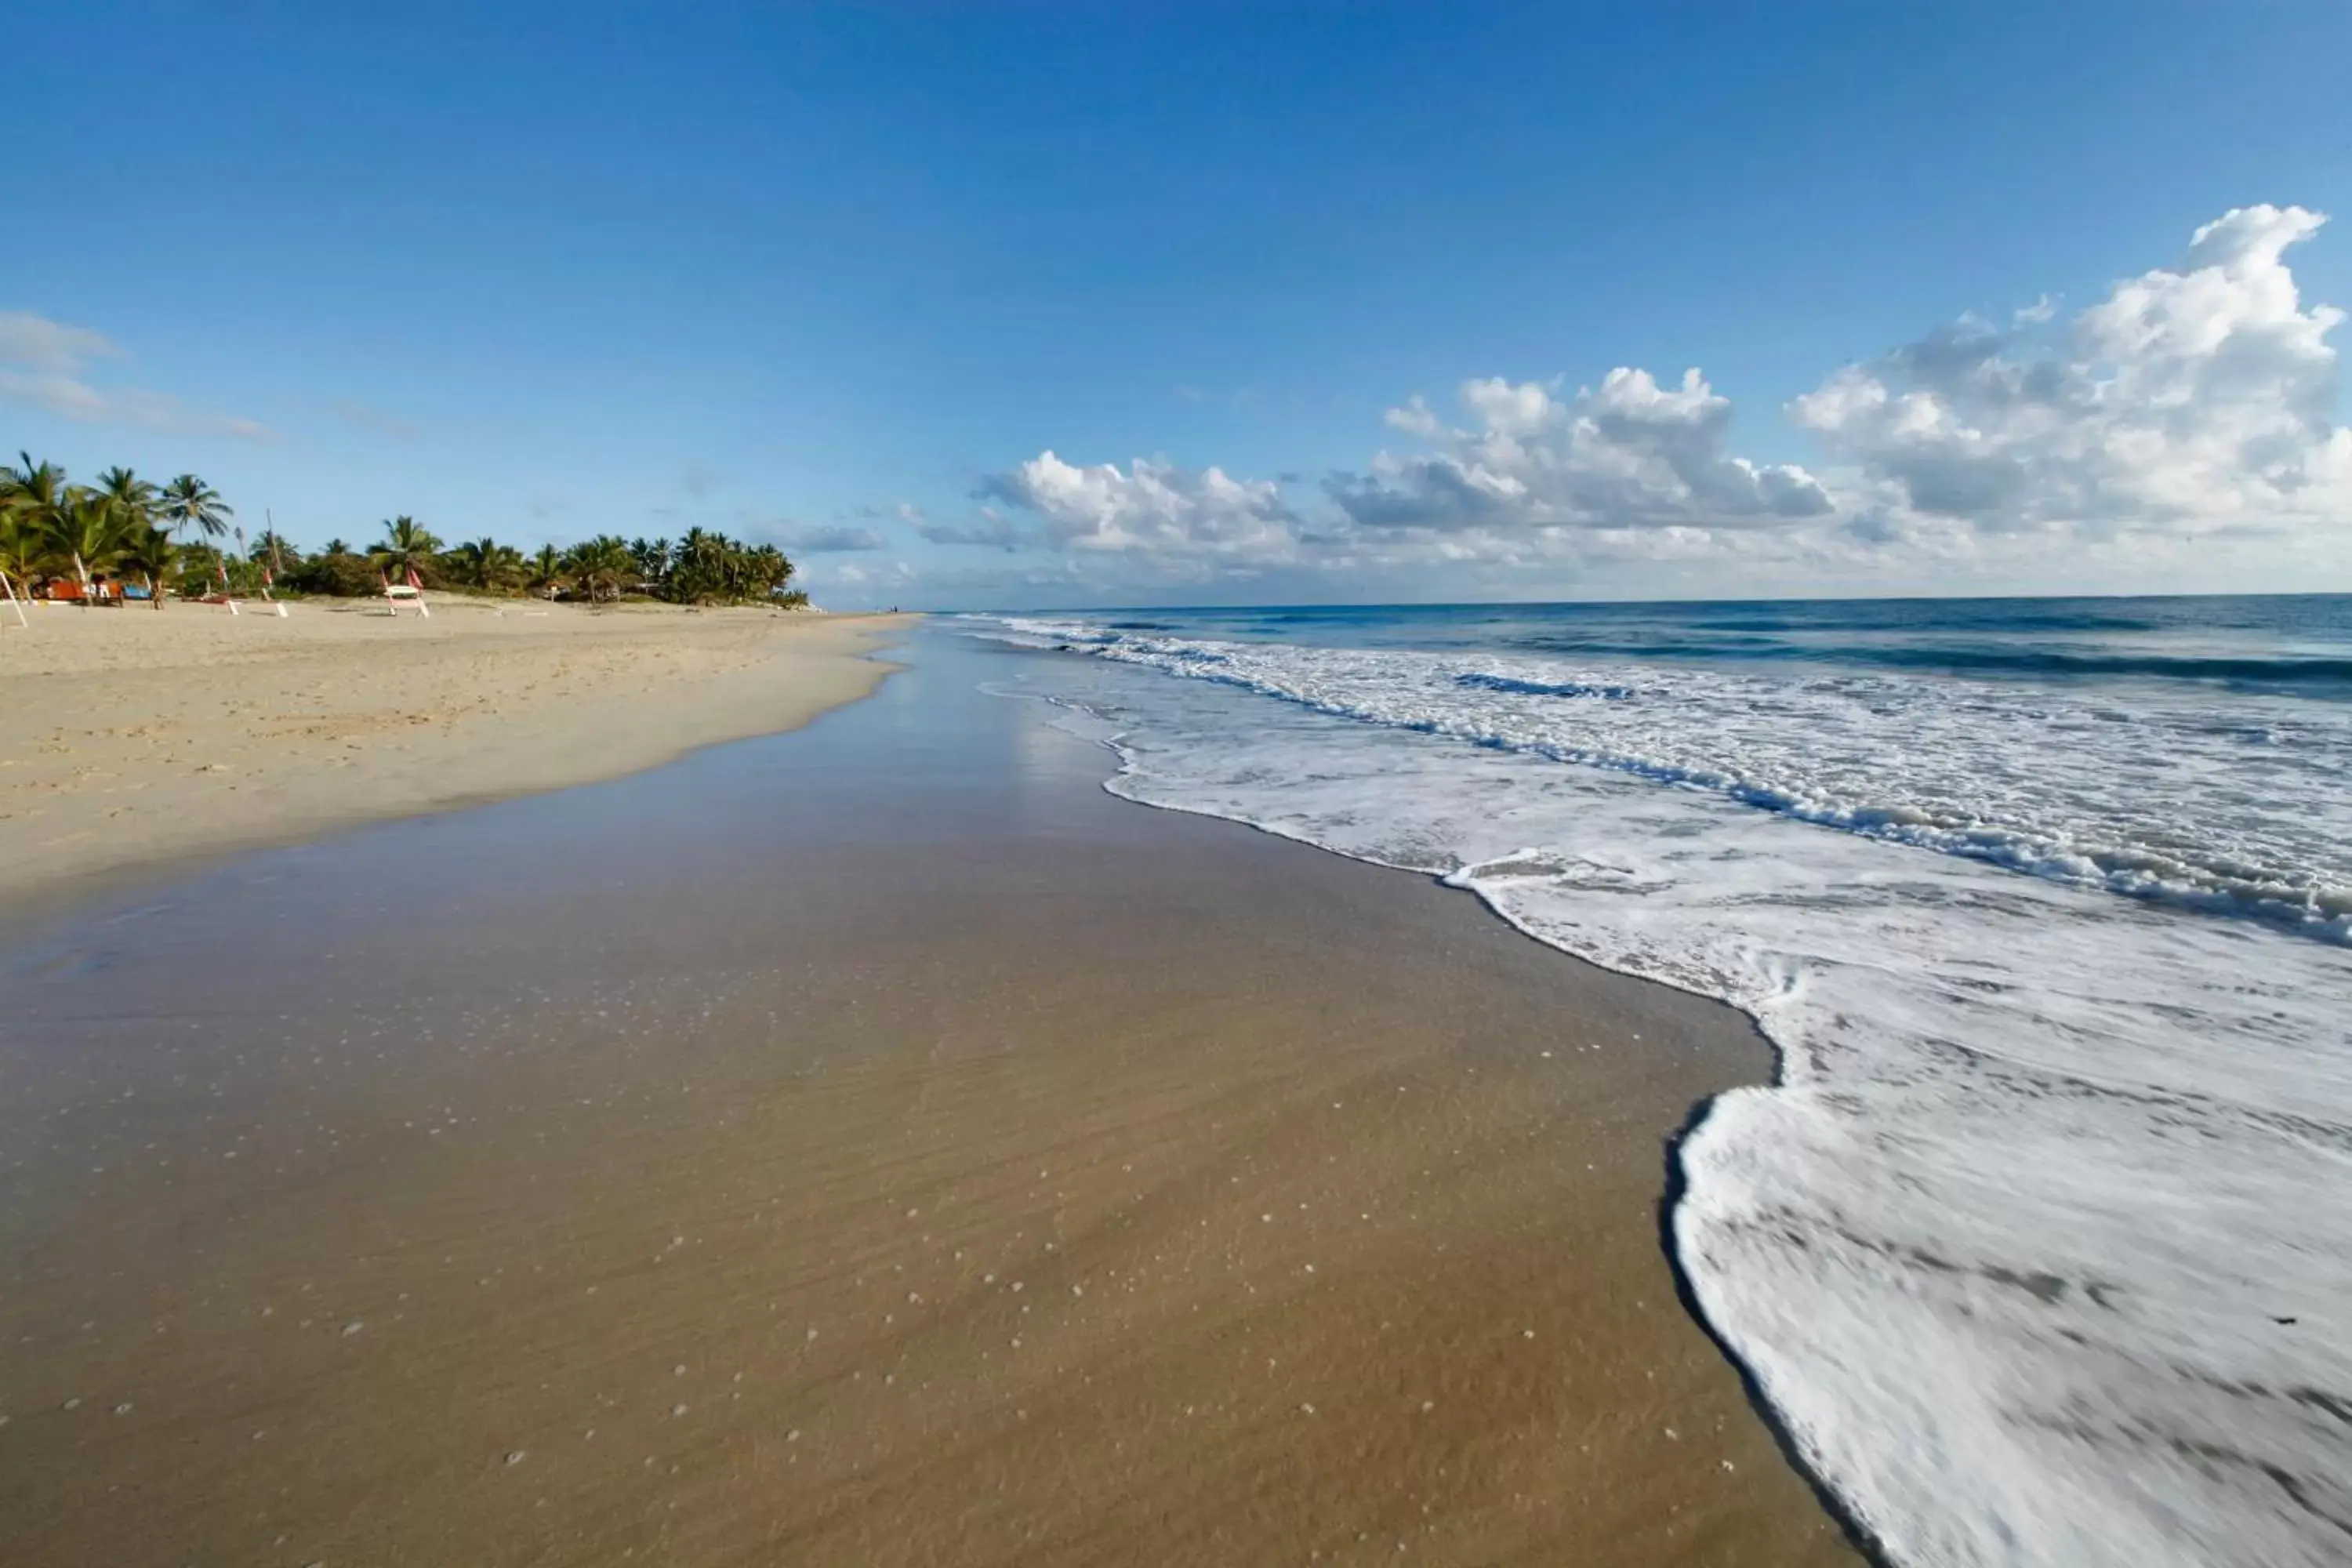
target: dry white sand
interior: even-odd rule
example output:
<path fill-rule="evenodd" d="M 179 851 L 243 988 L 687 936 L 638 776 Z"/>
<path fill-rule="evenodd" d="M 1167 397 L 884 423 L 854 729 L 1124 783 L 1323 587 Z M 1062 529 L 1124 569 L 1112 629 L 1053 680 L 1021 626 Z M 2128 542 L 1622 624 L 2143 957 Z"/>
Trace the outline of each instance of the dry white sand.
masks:
<path fill-rule="evenodd" d="M 896 618 L 637 606 L 606 609 L 437 597 L 431 619 L 387 616 L 379 605 L 306 602 L 285 616 L 179 604 L 162 610 L 36 606 L 27 630 L 0 609 L 0 900 L 18 907 L 131 868 L 315 835 L 341 826 L 608 778 L 656 765 L 703 745 L 793 728 L 874 688 L 889 668 L 862 656 L 904 623 Z"/>

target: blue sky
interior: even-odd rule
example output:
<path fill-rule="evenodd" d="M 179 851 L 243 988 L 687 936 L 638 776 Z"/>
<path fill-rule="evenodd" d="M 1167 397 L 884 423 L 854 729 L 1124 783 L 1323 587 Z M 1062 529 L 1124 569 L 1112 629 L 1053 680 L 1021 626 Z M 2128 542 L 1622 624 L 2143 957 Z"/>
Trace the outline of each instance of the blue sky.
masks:
<path fill-rule="evenodd" d="M 0 260 L 0 440 L 86 474 L 110 463 L 205 475 L 255 523 L 266 507 L 297 542 L 370 536 L 391 513 L 521 543 L 708 525 L 785 542 L 823 602 L 946 605 L 2352 586 L 2352 458 L 2326 305 L 2352 303 L 2352 10 L 2342 6 L 1033 5 L 401 9 L 331 21 L 270 5 L 57 7 L 16 22 L 7 121 L 18 195 L 39 194 L 39 237 Z"/>

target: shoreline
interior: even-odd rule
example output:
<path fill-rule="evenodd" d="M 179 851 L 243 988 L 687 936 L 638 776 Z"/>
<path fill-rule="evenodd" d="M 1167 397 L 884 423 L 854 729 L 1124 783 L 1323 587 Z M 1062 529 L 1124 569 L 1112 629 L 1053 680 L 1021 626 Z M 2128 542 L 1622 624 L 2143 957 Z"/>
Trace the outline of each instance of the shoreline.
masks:
<path fill-rule="evenodd" d="M 1752 1013 L 1686 988 L 1610 966 L 1546 942 L 1475 888 L 1459 885 L 1427 871 L 1345 851 L 1265 825 L 1178 803 L 1156 801 L 1112 787 L 1132 772 L 1127 752 L 1109 738 L 1093 740 L 1117 764 L 1102 782 L 1104 794 L 1145 809 L 1215 822 L 1378 870 L 1400 874 L 1468 898 L 1484 914 L 1570 964 L 1731 1010 L 1740 1018 L 1770 1063 L 1769 1075 L 1754 1084 L 1733 1084 L 1693 1100 L 1683 1118 L 1664 1139 L 1661 1146 L 1663 1185 L 1655 1205 L 1657 1245 L 1673 1278 L 1675 1297 L 1693 1324 L 1706 1336 L 1738 1378 L 1750 1409 L 1769 1432 L 1776 1447 L 1791 1472 L 1802 1479 L 1856 1558 L 1874 1568 L 1891 1568 L 1895 1559 L 1874 1531 L 1823 1476 L 1765 1389 L 1760 1378 L 1706 1311 L 1682 1254 L 1675 1220 L 1690 1179 L 1683 1160 L 1684 1148 L 1713 1113 L 1722 1094 L 1741 1088 L 1780 1089 L 1785 1086 L 1785 1051 Z"/>
<path fill-rule="evenodd" d="M 1113 787 L 1132 773 L 1129 756 L 1114 740 L 1104 736 L 1091 741 L 1116 763 L 1101 784 L 1110 797 L 1158 812 L 1216 822 L 1349 862 L 1408 877 L 1470 899 L 1484 914 L 1568 963 L 1643 985 L 1653 985 L 1707 1005 L 1727 1007 L 1739 1016 L 1769 1061 L 1769 1074 L 1755 1084 L 1733 1084 L 1696 1100 L 1661 1144 L 1662 1189 L 1655 1205 L 1657 1245 L 1672 1276 L 1677 1302 L 1738 1377 L 1748 1406 L 1770 1434 L 1782 1460 L 1809 1487 L 1824 1515 L 1835 1524 L 1850 1551 L 1872 1568 L 1887 1568 L 1895 1560 L 1876 1533 L 1822 1475 L 1728 1335 L 1707 1314 L 1682 1254 L 1675 1219 L 1690 1180 L 1683 1160 L 1684 1145 L 1702 1129 L 1724 1092 L 1741 1088 L 1780 1089 L 1785 1085 L 1785 1052 L 1752 1014 L 1685 988 L 1609 966 L 1544 941 L 1477 889 L 1427 871 L 1338 849 L 1273 826 L 1175 802 L 1156 801 Z"/>
<path fill-rule="evenodd" d="M 1677 1142 L 1670 1255 L 1697 1310 L 1806 1471 L 1885 1557 L 2000 1552 L 2021 1540 L 2087 1563 L 2189 1553 L 2325 1554 L 2336 1448 L 2326 1413 L 2253 1391 L 2342 1373 L 2343 1228 L 2298 1218 L 2294 1195 L 2325 1182 L 2347 1084 L 2326 1061 L 2352 979 L 2340 949 L 2218 910 L 2191 912 L 1923 841 L 1887 842 L 1835 816 L 1979 819 L 1993 844 L 2055 837 L 2135 847 L 2179 884 L 2219 857 L 2325 915 L 2345 870 L 2326 829 L 2346 802 L 2294 786 L 2345 731 L 2319 692 L 2219 699 L 2199 683 L 1897 673 L 1923 629 L 1801 605 L 1777 620 L 1787 635 L 1721 661 L 1706 606 L 1638 606 L 1633 626 L 1596 630 L 1578 607 L 1341 613 L 1336 624 L 1286 625 L 1212 609 L 1116 624 L 998 620 L 1003 639 L 1096 656 L 1036 658 L 1027 688 L 1115 719 L 1132 773 L 1120 793 L 1249 822 L 1348 854 L 1445 873 L 1520 929 L 1591 963 L 1691 989 L 1744 1010 L 1778 1051 L 1769 1087 L 1723 1091 Z M 2207 625 L 2284 647 L 2294 629 L 2276 605 L 2150 622 L 2145 655 L 2197 655 Z M 1959 663 L 2010 645 L 2020 627 L 1958 620 L 1948 630 Z M 2156 753 L 2143 790 L 2086 788 Z M 2152 1429 L 2196 1436 L 2158 1453 L 2118 1436 Z M 2196 1458 L 2219 1444 L 2260 1461 L 2216 1468 Z M 1636 776 L 1568 763 L 1640 761 Z"/>
<path fill-rule="evenodd" d="M 28 1002 L 0 1052 L 0 1333 L 44 1349 L 0 1379 L 0 1507 L 28 1564 L 194 1550 L 286 1561 L 1081 1563 L 1132 1561 L 1460 1562 L 1852 1563 L 1855 1554 L 1745 1399 L 1736 1371 L 1682 1304 L 1657 1241 L 1661 1145 L 1696 1100 L 1769 1070 L 1761 1043 L 1722 1006 L 1572 962 L 1438 885 L 1199 816 L 1140 809 L 1104 791 L 1100 753 L 963 679 L 981 666 L 926 648 L 882 701 L 849 704 L 800 734 L 710 749 L 655 773 L 244 857 L 117 909 L 94 905 L 0 952 L 0 976 Z M 265 987 L 236 972 L 264 952 Z"/>
<path fill-rule="evenodd" d="M 1769 1432 L 1783 1461 L 1809 1487 L 1825 1516 L 1836 1525 L 1847 1547 L 1870 1568 L 1890 1568 L 1895 1560 L 1873 1529 L 1832 1487 L 1808 1456 L 1753 1368 L 1740 1356 L 1730 1338 L 1707 1314 L 1681 1252 L 1675 1219 L 1690 1179 L 1682 1159 L 1685 1143 L 1700 1131 L 1724 1091 L 1746 1087 L 1783 1088 L 1785 1053 L 1752 1015 L 1735 1007 L 1771 1064 L 1769 1076 L 1754 1085 L 1734 1084 L 1696 1100 L 1661 1144 L 1663 1186 L 1655 1206 L 1658 1247 L 1671 1273 L 1677 1302 L 1737 1375 L 1750 1409 Z M 1115 743 L 1096 742 L 1119 763 L 1103 781 L 1104 791 L 1114 798 L 1151 810 L 1221 823 L 1349 862 L 1413 878 L 1434 887 L 1466 896 L 1486 915 L 1568 963 L 1671 992 L 1708 1005 L 1729 1006 L 1702 994 L 1610 966 L 1551 944 L 1522 927 L 1475 889 L 1459 886 L 1429 872 L 1355 855 L 1259 824 L 1173 803 L 1155 802 L 1109 787 L 1128 773 L 1125 755 Z"/>
<path fill-rule="evenodd" d="M 872 692 L 897 667 L 873 655 L 920 617 L 640 605 L 597 609 L 443 595 L 429 621 L 370 615 L 364 602 L 304 602 L 287 617 L 221 615 L 204 605 L 138 612 L 56 611 L 0 633 L 0 893 L 14 919 L 67 908 L 116 889 L 182 875 L 236 855 L 351 829 L 591 784 L 666 765 L 705 747 L 791 730 Z"/>
<path fill-rule="evenodd" d="M 1687 1116 L 1665 1140 L 1663 1148 L 1664 1186 L 1656 1206 L 1658 1243 L 1675 1282 L 1675 1297 L 1691 1321 L 1704 1333 L 1738 1379 L 1748 1406 L 1768 1430 L 1784 1464 L 1807 1485 L 1824 1515 L 1835 1524 L 1850 1551 L 1870 1568 L 1895 1568 L 1895 1559 L 1877 1532 L 1832 1486 L 1803 1447 L 1781 1410 L 1772 1402 L 1755 1369 L 1739 1354 L 1730 1336 L 1709 1317 L 1699 1296 L 1696 1279 L 1685 1262 L 1675 1221 L 1687 1190 L 1690 1176 L 1683 1160 L 1684 1149 L 1717 1108 L 1720 1091 L 1695 1101 Z M 1756 1036 L 1769 1052 L 1773 1070 L 1763 1087 L 1776 1089 L 1783 1086 L 1783 1050 L 1756 1024 Z M 1591 962 L 1563 952 L 1560 955 L 1580 964 Z"/>

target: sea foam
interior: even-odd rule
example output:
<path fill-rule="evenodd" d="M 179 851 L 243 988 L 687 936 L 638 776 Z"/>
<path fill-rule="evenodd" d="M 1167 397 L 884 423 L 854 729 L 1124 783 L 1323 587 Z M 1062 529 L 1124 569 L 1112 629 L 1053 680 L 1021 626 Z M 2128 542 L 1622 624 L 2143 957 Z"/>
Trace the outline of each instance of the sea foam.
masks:
<path fill-rule="evenodd" d="M 1672 1221 L 1678 1258 L 1707 1321 L 1749 1370 L 1807 1463 L 1896 1563 L 1960 1564 L 2343 1563 L 2352 1549 L 2352 984 L 2351 717 L 2339 705 L 1822 669 L 1750 670 L 1223 641 L 1036 619 L 989 627 L 1010 641 L 1102 655 L 1032 666 L 1023 689 L 1060 700 L 1123 759 L 1114 791 L 1149 804 L 1229 817 L 1359 858 L 1445 877 L 1537 938 L 1600 963 L 1729 1001 L 1752 1016 L 1780 1054 L 1780 1082 L 1720 1097 L 1678 1151 L 1687 1186 Z"/>

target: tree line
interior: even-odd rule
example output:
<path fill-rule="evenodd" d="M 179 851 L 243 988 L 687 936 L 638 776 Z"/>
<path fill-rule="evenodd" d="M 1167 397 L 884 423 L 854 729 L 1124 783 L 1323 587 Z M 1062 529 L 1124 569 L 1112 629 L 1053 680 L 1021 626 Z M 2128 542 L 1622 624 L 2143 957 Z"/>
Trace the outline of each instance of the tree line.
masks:
<path fill-rule="evenodd" d="M 774 544 L 748 544 L 716 531 L 692 528 L 677 541 L 599 535 L 565 548 L 544 544 L 535 554 L 486 537 L 448 546 L 410 515 L 383 521 L 381 539 L 359 548 L 339 538 L 306 553 L 271 528 L 230 545 L 234 509 L 197 476 L 183 475 L 156 486 L 124 468 L 109 468 L 91 485 L 71 484 L 62 468 L 21 454 L 18 467 L 0 466 L 0 573 L 37 591 L 47 584 L 102 579 L 142 586 L 159 609 L 167 592 L 194 598 L 222 588 L 250 595 L 268 583 L 294 594 L 366 597 L 413 574 L 425 587 L 607 603 L 637 594 L 682 604 L 762 603 L 799 607 L 807 596 L 788 587 L 796 568 Z"/>

